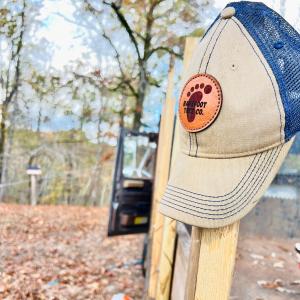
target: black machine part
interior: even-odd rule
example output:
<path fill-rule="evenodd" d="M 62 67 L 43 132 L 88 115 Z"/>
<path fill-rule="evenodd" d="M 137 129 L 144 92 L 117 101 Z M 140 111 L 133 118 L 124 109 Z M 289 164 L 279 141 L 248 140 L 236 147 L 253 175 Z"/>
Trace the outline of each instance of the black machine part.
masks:
<path fill-rule="evenodd" d="M 111 198 L 110 212 L 108 230 L 108 236 L 136 233 L 144 233 L 148 232 L 150 221 L 151 204 L 153 184 L 153 179 L 156 155 L 157 141 L 158 134 L 154 133 L 140 133 L 127 130 L 122 128 L 119 136 L 113 181 L 113 186 Z"/>

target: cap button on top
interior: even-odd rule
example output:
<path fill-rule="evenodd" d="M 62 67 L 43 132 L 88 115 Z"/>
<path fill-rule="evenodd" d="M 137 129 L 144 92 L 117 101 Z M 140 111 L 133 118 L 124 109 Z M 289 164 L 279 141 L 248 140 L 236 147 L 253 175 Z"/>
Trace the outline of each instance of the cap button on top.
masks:
<path fill-rule="evenodd" d="M 228 19 L 235 15 L 235 11 L 236 12 L 234 7 L 226 7 L 221 13 L 221 18 L 226 19 Z"/>

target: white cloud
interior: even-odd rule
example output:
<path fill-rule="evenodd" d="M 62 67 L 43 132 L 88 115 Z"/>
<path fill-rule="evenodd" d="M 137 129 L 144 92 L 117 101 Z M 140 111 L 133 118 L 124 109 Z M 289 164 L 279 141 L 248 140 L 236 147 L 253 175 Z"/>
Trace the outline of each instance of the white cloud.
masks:
<path fill-rule="evenodd" d="M 71 1 L 67 0 L 62 1 L 54 0 L 45 0 L 44 5 L 41 11 L 40 20 L 43 20 L 44 26 L 39 29 L 37 33 L 37 38 L 45 38 L 53 45 L 54 51 L 51 64 L 53 68 L 61 69 L 66 65 L 80 58 L 87 61 L 91 64 L 95 64 L 96 60 L 94 55 L 89 56 L 90 49 L 85 46 L 81 37 L 82 33 L 81 28 L 77 25 L 67 20 L 73 20 L 74 16 L 75 8 Z"/>

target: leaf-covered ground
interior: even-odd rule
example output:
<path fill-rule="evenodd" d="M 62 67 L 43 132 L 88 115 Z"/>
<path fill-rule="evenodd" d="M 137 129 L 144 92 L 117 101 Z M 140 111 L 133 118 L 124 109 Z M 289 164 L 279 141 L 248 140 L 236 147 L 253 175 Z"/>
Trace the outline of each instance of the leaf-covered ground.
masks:
<path fill-rule="evenodd" d="M 297 264 L 296 254 L 294 250 L 294 244 L 300 240 L 296 238 L 292 239 L 282 239 L 276 238 L 272 239 L 264 237 L 254 236 L 241 236 L 238 245 L 238 250 L 234 277 L 230 300 L 300 300 L 300 270 Z"/>
<path fill-rule="evenodd" d="M 24 299 L 111 299 L 112 295 L 119 292 L 123 292 L 135 299 L 142 299 L 144 281 L 140 264 L 143 242 L 143 235 L 134 235 L 121 237 L 107 238 L 106 231 L 108 212 L 106 208 L 95 208 L 56 206 L 39 206 L 35 207 L 16 205 L 0 205 L 0 299 L 9 299 L 13 300 Z"/>
<path fill-rule="evenodd" d="M 144 284 L 140 262 L 143 244 L 143 235 L 136 235 L 108 238 L 106 236 L 108 213 L 107 208 L 92 208 L 65 206 L 40 206 L 34 207 L 18 205 L 0 205 L 0 299 L 15 300 L 50 299 L 54 300 L 75 299 L 111 300 L 114 294 L 121 292 L 126 294 L 135 300 L 142 299 Z M 273 240 L 257 237 L 244 237 L 239 240 L 236 268 L 230 300 L 292 300 L 300 299 L 300 270 L 297 266 L 293 245 L 297 240 Z"/>

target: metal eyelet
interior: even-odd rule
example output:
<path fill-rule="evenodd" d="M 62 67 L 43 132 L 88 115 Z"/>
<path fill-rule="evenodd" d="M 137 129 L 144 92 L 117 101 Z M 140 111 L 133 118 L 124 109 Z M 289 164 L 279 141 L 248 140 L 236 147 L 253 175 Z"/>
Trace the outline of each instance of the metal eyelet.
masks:
<path fill-rule="evenodd" d="M 232 65 L 231 63 L 231 67 L 232 71 L 233 71 L 237 70 L 237 66 L 234 62 Z"/>
<path fill-rule="evenodd" d="M 280 49 L 284 47 L 284 43 L 281 41 L 277 41 L 279 42 L 274 43 L 274 48 L 276 49 Z"/>

